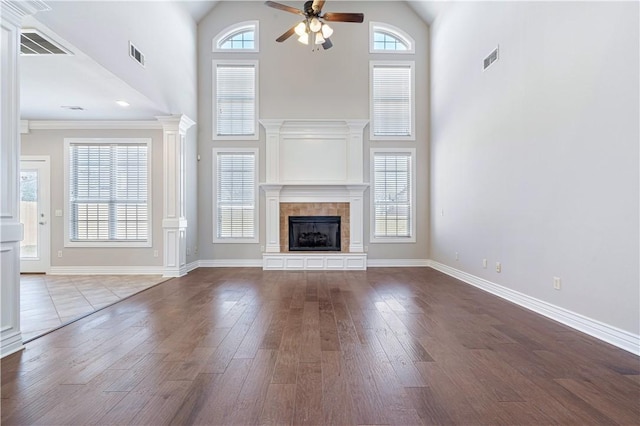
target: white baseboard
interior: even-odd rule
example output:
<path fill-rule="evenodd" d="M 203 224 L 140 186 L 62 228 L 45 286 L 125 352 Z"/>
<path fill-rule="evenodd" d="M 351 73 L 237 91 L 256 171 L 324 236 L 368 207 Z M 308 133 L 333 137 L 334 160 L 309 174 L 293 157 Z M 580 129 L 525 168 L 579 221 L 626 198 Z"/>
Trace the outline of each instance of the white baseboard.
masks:
<path fill-rule="evenodd" d="M 507 300 L 556 321 L 636 355 L 640 355 L 640 336 L 601 322 L 532 297 L 470 274 L 432 260 L 428 263 L 432 268 L 458 279 L 466 283 Z"/>
<path fill-rule="evenodd" d="M 162 266 L 56 266 L 50 268 L 49 274 L 54 275 L 164 275 L 164 270 Z"/>
<path fill-rule="evenodd" d="M 430 266 L 430 261 L 426 259 L 368 259 L 367 264 L 368 267 L 425 267 Z"/>
<path fill-rule="evenodd" d="M 214 260 L 199 260 L 199 267 L 257 267 L 262 268 L 263 264 L 262 259 L 218 259 Z"/>
<path fill-rule="evenodd" d="M 19 351 L 25 348 L 22 342 L 22 335 L 20 331 L 12 331 L 8 330 L 8 331 L 2 333 L 0 349 L 0 359 L 11 354 Z"/>

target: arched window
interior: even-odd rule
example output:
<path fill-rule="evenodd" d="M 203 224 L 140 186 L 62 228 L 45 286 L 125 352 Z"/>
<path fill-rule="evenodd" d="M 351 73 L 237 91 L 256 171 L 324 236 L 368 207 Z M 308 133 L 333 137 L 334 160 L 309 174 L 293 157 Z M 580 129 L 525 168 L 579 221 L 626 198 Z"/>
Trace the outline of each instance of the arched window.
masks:
<path fill-rule="evenodd" d="M 415 43 L 412 37 L 400 29 L 388 24 L 376 22 L 370 22 L 370 53 L 415 53 Z"/>
<path fill-rule="evenodd" d="M 259 52 L 258 21 L 245 21 L 231 26 L 220 32 L 213 40 L 213 52 Z"/>

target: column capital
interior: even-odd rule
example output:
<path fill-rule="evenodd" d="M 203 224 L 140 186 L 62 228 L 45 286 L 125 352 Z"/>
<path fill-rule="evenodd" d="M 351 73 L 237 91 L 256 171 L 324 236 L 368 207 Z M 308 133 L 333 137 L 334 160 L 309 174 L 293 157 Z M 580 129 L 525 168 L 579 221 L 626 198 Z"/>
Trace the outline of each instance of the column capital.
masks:
<path fill-rule="evenodd" d="M 156 118 L 161 124 L 163 128 L 163 131 L 179 131 L 182 135 L 186 134 L 186 131 L 191 127 L 197 123 L 185 115 L 172 115 L 170 116 L 157 116 Z"/>

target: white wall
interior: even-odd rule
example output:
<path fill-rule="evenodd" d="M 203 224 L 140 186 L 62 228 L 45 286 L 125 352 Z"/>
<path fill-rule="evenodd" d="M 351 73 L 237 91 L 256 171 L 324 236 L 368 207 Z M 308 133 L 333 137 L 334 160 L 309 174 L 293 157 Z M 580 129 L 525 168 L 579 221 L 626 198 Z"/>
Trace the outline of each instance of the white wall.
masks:
<path fill-rule="evenodd" d="M 640 330 L 639 257 L 639 3 L 551 2 L 470 2 L 453 4 L 432 26 L 432 107 L 431 256 L 432 260 L 637 335 Z M 482 59 L 500 44 L 500 60 L 483 73 Z M 562 278 L 562 290 L 553 290 L 553 276 Z M 495 272 L 495 261 L 502 262 L 502 273 Z M 482 269 L 482 258 L 488 259 L 489 268 Z"/>
<path fill-rule="evenodd" d="M 299 16 L 265 6 L 262 1 L 221 1 L 200 23 L 198 28 L 199 52 L 199 153 L 202 159 L 199 164 L 199 237 L 200 258 L 204 260 L 237 259 L 261 259 L 260 245 L 264 245 L 264 197 L 261 193 L 261 244 L 212 244 L 212 147 L 233 146 L 255 146 L 261 150 L 260 180 L 264 182 L 264 129 L 261 128 L 260 140 L 256 142 L 236 142 L 212 141 L 212 60 L 226 58 L 259 59 L 260 77 L 259 109 L 261 118 L 288 119 L 330 118 L 369 119 L 369 60 L 415 60 L 416 82 L 417 140 L 410 142 L 368 142 L 369 129 L 365 128 L 364 173 L 367 182 L 369 174 L 369 146 L 416 147 L 418 168 L 418 217 L 417 242 L 413 244 L 369 244 L 368 239 L 369 200 L 367 191 L 366 208 L 365 243 L 369 248 L 369 259 L 416 259 L 423 260 L 428 258 L 428 161 L 428 27 L 404 2 L 329 2 L 324 6 L 325 11 L 365 13 L 365 22 L 361 24 L 347 23 L 332 23 L 335 32 L 331 39 L 334 45 L 330 50 L 315 52 L 292 37 L 284 43 L 276 43 L 275 39 L 300 20 Z M 402 28 L 417 41 L 416 55 L 370 55 L 368 45 L 369 21 L 381 21 Z M 260 23 L 260 54 L 212 53 L 212 39 L 222 30 L 234 23 L 257 19 Z"/>
<path fill-rule="evenodd" d="M 162 270 L 163 236 L 162 228 L 163 170 L 163 137 L 162 130 L 32 130 L 27 134 L 23 134 L 21 140 L 21 155 L 45 155 L 50 157 L 51 175 L 50 186 L 51 204 L 50 220 L 51 228 L 51 266 L 68 268 L 93 266 L 144 267 L 157 267 L 158 271 Z M 152 138 L 152 247 L 128 248 L 112 248 L 64 247 L 64 217 L 54 217 L 55 209 L 64 211 L 68 208 L 64 204 L 64 138 Z M 59 250 L 63 252 L 63 258 L 56 257 Z M 156 249 L 159 253 L 159 258 L 152 255 Z"/>

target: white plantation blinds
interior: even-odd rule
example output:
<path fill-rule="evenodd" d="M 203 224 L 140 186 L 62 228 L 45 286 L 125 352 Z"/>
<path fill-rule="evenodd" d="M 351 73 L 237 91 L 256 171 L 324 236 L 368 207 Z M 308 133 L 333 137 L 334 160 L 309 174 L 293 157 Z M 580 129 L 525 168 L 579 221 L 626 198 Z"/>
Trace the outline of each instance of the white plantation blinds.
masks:
<path fill-rule="evenodd" d="M 217 63 L 215 67 L 216 71 L 215 91 L 216 113 L 216 127 L 215 131 L 217 136 L 254 136 L 256 132 L 256 65 L 251 63 L 241 64 Z"/>
<path fill-rule="evenodd" d="M 413 94 L 412 81 L 412 64 L 400 65 L 378 64 L 372 64 L 372 73 L 371 77 L 372 91 L 372 121 L 373 135 L 385 137 L 402 136 L 412 136 L 412 109 L 413 103 L 412 98 Z"/>
<path fill-rule="evenodd" d="M 69 241 L 147 241 L 149 237 L 149 219 L 148 196 L 149 189 L 148 172 L 149 149 L 147 143 L 71 143 L 68 150 L 69 220 Z"/>
<path fill-rule="evenodd" d="M 412 204 L 412 162 L 410 153 L 376 153 L 373 160 L 374 176 L 374 237 L 410 237 L 413 231 L 411 227 Z"/>
<path fill-rule="evenodd" d="M 216 201 L 217 205 L 216 234 L 217 239 L 254 239 L 256 235 L 256 154 L 252 152 L 216 152 Z"/>

